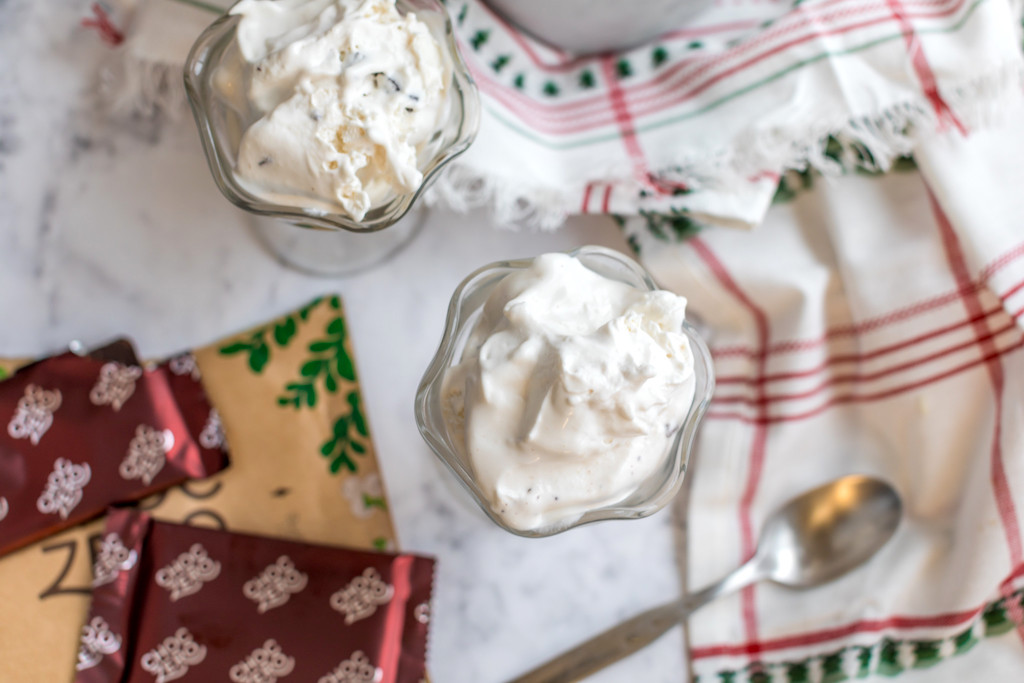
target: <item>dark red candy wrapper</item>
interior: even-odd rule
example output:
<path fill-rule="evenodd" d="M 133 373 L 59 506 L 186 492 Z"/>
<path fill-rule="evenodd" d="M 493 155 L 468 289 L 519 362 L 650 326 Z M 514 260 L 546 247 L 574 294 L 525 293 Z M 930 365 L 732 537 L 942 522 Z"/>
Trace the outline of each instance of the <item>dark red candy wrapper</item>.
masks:
<path fill-rule="evenodd" d="M 111 360 L 112 354 L 127 360 L 135 355 L 122 344 L 105 347 L 94 357 L 64 353 L 24 367 L 0 385 L 0 555 L 101 514 L 110 504 L 132 501 L 190 479 L 204 478 L 226 467 L 227 461 L 216 415 L 197 381 L 175 375 L 167 364 L 148 370 L 133 363 Z M 219 438 L 204 439 L 204 431 Z"/>
<path fill-rule="evenodd" d="M 110 510 L 96 562 L 93 601 L 83 632 L 75 683 L 126 683 L 162 681 L 230 681 L 234 683 L 420 683 L 424 678 L 434 559 L 415 555 L 369 552 L 321 546 L 156 521 L 133 509 Z"/>

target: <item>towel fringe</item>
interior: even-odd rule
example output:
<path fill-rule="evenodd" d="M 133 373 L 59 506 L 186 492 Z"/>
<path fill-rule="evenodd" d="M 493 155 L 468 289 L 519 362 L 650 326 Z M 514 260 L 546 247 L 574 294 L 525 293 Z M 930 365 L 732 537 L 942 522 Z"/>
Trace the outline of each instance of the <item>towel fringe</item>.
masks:
<path fill-rule="evenodd" d="M 491 208 L 493 221 L 503 228 L 530 228 L 544 230 L 554 230 L 564 222 L 570 213 L 567 208 L 572 200 L 570 193 L 547 187 L 533 187 L 511 183 L 500 177 L 485 174 L 456 161 L 443 171 L 425 194 L 424 199 L 428 206 L 437 206 L 463 213 L 473 209 L 485 207 Z"/>
<path fill-rule="evenodd" d="M 886 172 L 896 159 L 912 154 L 918 140 L 941 129 L 942 122 L 924 97 L 898 104 L 875 114 L 755 131 L 740 136 L 730 148 L 699 158 L 683 156 L 661 166 L 659 178 L 703 192 L 722 193 L 763 173 L 812 170 L 834 177 L 855 168 Z M 497 224 L 504 227 L 554 230 L 579 208 L 585 188 L 583 183 L 557 189 L 510 182 L 506 178 L 486 173 L 457 159 L 439 176 L 424 197 L 425 203 L 461 212 L 489 207 Z M 180 66 L 143 59 L 126 49 L 118 50 L 101 70 L 101 93 L 112 114 L 179 117 L 187 106 Z M 940 87 L 942 97 L 956 117 L 970 129 L 990 128 L 1006 121 L 1024 98 L 1024 63 L 1017 59 L 964 82 Z M 608 170 L 602 181 L 614 184 L 616 197 L 636 195 L 639 210 L 649 204 L 656 210 L 687 210 L 693 201 L 693 194 L 659 198 L 649 202 L 640 199 L 644 185 L 631 177 L 624 177 L 622 169 Z"/>
<path fill-rule="evenodd" d="M 856 168 L 880 172 L 888 171 L 896 160 L 911 155 L 919 140 L 940 130 L 940 119 L 924 97 L 898 104 L 874 114 L 801 125 L 770 131 L 759 130 L 737 140 L 731 149 L 698 159 L 683 157 L 674 161 L 659 177 L 703 192 L 722 193 L 767 171 L 777 172 L 814 170 L 832 178 Z M 486 175 L 456 161 L 429 192 L 429 202 L 459 211 L 491 206 L 498 225 L 547 229 L 557 228 L 579 204 L 585 188 L 581 185 L 558 192 L 548 187 L 511 186 L 503 179 Z M 1024 62 L 1015 61 L 958 84 L 942 87 L 942 96 L 951 110 L 970 130 L 990 128 L 1008 122 L 1024 101 Z M 657 210 L 688 209 L 694 201 L 692 194 L 657 200 Z M 606 177 L 617 185 L 617 192 L 627 190 L 639 196 L 643 186 L 632 177 L 624 177 L 610 173 Z"/>

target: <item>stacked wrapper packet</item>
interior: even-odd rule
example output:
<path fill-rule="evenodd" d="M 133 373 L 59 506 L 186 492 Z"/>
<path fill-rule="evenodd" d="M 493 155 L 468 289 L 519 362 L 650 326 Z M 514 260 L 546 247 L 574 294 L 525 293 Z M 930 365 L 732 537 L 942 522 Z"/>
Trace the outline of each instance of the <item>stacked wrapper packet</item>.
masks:
<path fill-rule="evenodd" d="M 151 483 L 162 490 L 143 499 L 138 506 L 150 526 L 176 523 L 312 544 L 368 550 L 393 558 L 396 542 L 360 392 L 340 298 L 326 296 L 269 323 L 157 364 L 144 364 L 147 376 L 156 372 L 165 384 L 193 388 L 188 401 L 208 400 L 215 413 L 208 409 L 177 437 L 179 446 L 185 433 L 192 434 L 197 447 L 217 453 L 230 442 L 230 467 L 207 479 L 161 483 L 158 473 Z M 0 557 L 0 603 L 19 619 L 0 622 L 0 641 L 7 646 L 0 665 L 0 680 L 17 680 L 28 671 L 38 680 L 71 680 L 82 661 L 96 654 L 96 637 L 87 620 L 97 570 L 102 571 L 107 518 L 85 523 L 46 537 Z M 31 365 L 25 360 L 0 360 L 0 394 L 23 377 L 54 359 Z M 111 443 L 107 451 L 96 434 L 88 442 L 117 468 L 130 454 L 128 445 Z M 122 390 L 106 392 L 124 403 L 115 412 L 109 395 L 105 404 L 84 406 L 78 412 L 102 409 L 113 415 L 128 414 L 133 399 Z M 23 450 L 58 435 L 63 416 L 59 407 L 51 412 L 50 432 L 31 445 L 31 437 L 14 440 Z M 13 424 L 24 388 L 19 385 L 18 395 L 11 398 Z M 9 446 L 0 445 L 4 463 L 17 456 Z M 424 640 L 428 607 L 419 611 Z M 56 357 L 66 363 L 86 361 L 67 354 Z M 80 456 L 68 452 L 68 457 L 75 465 Z M 117 634 L 126 640 L 137 633 Z M 8 504 L 7 518 L 14 519 Z"/>

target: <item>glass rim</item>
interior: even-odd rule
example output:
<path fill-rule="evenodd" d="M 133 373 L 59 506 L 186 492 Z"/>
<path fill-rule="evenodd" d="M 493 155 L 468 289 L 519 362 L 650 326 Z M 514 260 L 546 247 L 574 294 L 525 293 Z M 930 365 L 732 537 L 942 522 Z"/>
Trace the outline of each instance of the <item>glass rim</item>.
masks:
<path fill-rule="evenodd" d="M 356 232 L 373 232 L 384 229 L 402 219 L 450 162 L 468 149 L 477 135 L 480 122 L 480 102 L 475 82 L 457 46 L 450 16 L 438 0 L 394 0 L 401 11 L 433 11 L 443 19 L 443 36 L 436 35 L 451 63 L 451 97 L 453 117 L 458 121 L 454 138 L 439 149 L 422 170 L 424 179 L 416 190 L 396 195 L 384 204 L 370 209 L 372 216 L 356 221 L 345 213 L 322 211 L 266 200 L 245 189 L 234 177 L 233 166 L 222 149 L 209 114 L 204 93 L 204 79 L 211 78 L 216 66 L 206 62 L 214 50 L 224 48 L 234 38 L 240 16 L 230 14 L 230 8 L 206 27 L 190 48 L 183 70 L 184 89 L 199 131 L 204 155 L 216 185 L 222 194 L 235 205 L 250 213 L 282 219 L 309 227 Z"/>

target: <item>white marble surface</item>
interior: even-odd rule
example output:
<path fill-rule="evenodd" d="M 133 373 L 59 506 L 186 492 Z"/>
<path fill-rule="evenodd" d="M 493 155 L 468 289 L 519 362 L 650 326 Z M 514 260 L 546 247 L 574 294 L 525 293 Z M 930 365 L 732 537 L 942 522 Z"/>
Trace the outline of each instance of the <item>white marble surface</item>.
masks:
<path fill-rule="evenodd" d="M 628 615 L 680 594 L 674 513 L 668 510 L 644 521 L 597 524 L 544 540 L 526 540 L 504 533 L 471 508 L 417 434 L 412 415 L 413 391 L 440 337 L 448 296 L 465 273 L 489 261 L 594 242 L 625 250 L 625 244 L 610 219 L 575 220 L 555 233 L 497 231 L 484 214 L 461 216 L 433 212 L 421 234 L 396 259 L 374 271 L 347 279 L 323 280 L 288 271 L 263 253 L 246 231 L 244 216 L 219 195 L 205 166 L 191 118 L 111 121 L 93 107 L 97 69 L 108 48 L 77 26 L 82 7 L 77 3 L 0 0 L 0 203 L 0 356 L 36 356 L 60 350 L 74 337 L 91 344 L 124 333 L 134 338 L 142 354 L 151 357 L 200 344 L 287 311 L 320 293 L 336 291 L 344 295 L 367 404 L 402 546 L 439 557 L 429 669 L 437 683 L 502 681 Z M 649 649 L 592 678 L 596 681 L 685 681 L 682 632 L 678 628 Z"/>

